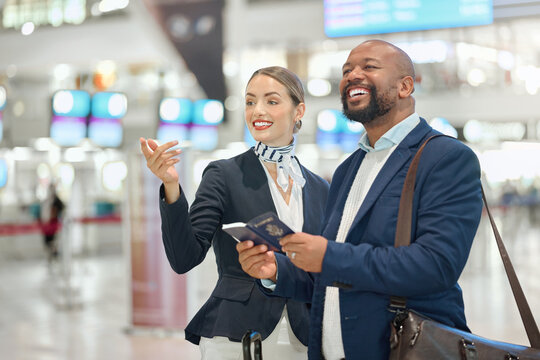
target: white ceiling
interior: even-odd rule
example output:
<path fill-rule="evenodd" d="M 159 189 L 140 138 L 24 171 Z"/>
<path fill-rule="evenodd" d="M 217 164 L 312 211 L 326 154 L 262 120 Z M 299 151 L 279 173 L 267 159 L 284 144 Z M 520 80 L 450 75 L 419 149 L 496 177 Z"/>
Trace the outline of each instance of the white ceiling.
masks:
<path fill-rule="evenodd" d="M 141 1 L 131 1 L 130 5 L 123 14 L 107 16 L 90 20 L 78 26 L 66 25 L 56 28 L 50 26 L 38 27 L 30 36 L 23 36 L 20 32 L 13 30 L 4 30 L 0 32 L 0 42 L 2 46 L 0 53 L 0 74 L 10 65 L 16 65 L 18 73 L 33 74 L 45 74 L 57 64 L 65 63 L 84 69 L 92 68 L 100 60 L 111 60 L 123 63 L 174 63 L 182 67 L 183 63 L 180 56 L 163 35 L 159 27 L 145 8 Z"/>

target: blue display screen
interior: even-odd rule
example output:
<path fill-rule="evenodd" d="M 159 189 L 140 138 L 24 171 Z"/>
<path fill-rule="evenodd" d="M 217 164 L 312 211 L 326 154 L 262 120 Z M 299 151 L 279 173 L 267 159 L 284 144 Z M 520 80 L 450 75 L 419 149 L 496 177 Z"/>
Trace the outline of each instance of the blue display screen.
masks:
<path fill-rule="evenodd" d="M 6 104 L 7 98 L 7 93 L 5 88 L 4 87 L 0 85 L 0 111 L 3 110 Z"/>
<path fill-rule="evenodd" d="M 249 147 L 256 145 L 256 141 L 251 134 L 247 126 L 244 126 L 244 141 Z"/>
<path fill-rule="evenodd" d="M 92 116 L 99 118 L 117 119 L 121 118 L 126 114 L 127 110 L 127 96 L 121 93 L 109 92 L 98 92 L 93 95 L 91 108 Z"/>
<path fill-rule="evenodd" d="M 337 37 L 386 33 L 445 28 L 469 26 L 490 24 L 493 20 L 493 11 L 492 0 L 447 0 L 443 1 L 423 0 L 324 0 L 324 27 L 326 35 L 330 37 Z"/>
<path fill-rule="evenodd" d="M 192 125 L 191 129 L 190 138 L 194 149 L 205 151 L 212 151 L 217 147 L 218 143 L 218 130 L 217 126 Z"/>
<path fill-rule="evenodd" d="M 118 119 L 101 118 L 91 117 L 89 121 L 88 128 L 88 138 L 96 144 L 96 145 L 104 147 L 117 147 L 121 145 L 123 137 L 123 130 L 122 125 L 120 120 Z"/>
<path fill-rule="evenodd" d="M 191 120 L 192 114 L 193 103 L 189 99 L 183 98 L 165 98 L 161 100 L 159 107 L 159 113 L 160 121 L 167 123 L 189 124 Z"/>
<path fill-rule="evenodd" d="M 157 140 L 162 144 L 170 141 L 177 140 L 180 144 L 171 149 L 175 149 L 179 148 L 181 143 L 189 139 L 189 128 L 187 125 L 174 123 L 161 123 L 158 128 L 157 133 Z"/>
<path fill-rule="evenodd" d="M 8 173 L 7 164 L 5 160 L 4 159 L 0 159 L 0 188 L 4 187 L 6 185 L 8 177 Z"/>
<path fill-rule="evenodd" d="M 220 124 L 223 120 L 224 114 L 224 107 L 222 103 L 217 100 L 207 99 L 203 99 L 195 102 L 193 108 L 193 116 L 192 123 L 199 125 L 216 125 Z"/>
<path fill-rule="evenodd" d="M 53 116 L 50 128 L 50 137 L 60 146 L 76 146 L 86 137 L 87 127 L 85 117 Z"/>
<path fill-rule="evenodd" d="M 87 92 L 79 90 L 60 90 L 55 93 L 52 98 L 52 109 L 54 115 L 69 117 L 87 117 L 90 111 L 90 96 Z"/>

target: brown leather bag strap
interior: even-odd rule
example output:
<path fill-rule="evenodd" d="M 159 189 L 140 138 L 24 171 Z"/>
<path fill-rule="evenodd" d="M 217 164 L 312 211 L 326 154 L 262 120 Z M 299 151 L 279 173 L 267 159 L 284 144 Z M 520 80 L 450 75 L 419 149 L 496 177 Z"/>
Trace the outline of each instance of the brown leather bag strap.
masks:
<path fill-rule="evenodd" d="M 403 246 L 407 246 L 410 244 L 412 217 L 412 211 L 414 192 L 416 174 L 421 155 L 427 143 L 434 138 L 446 135 L 434 135 L 427 139 L 418 150 L 409 167 L 404 183 L 401 195 L 398 213 L 398 218 L 396 227 L 395 242 L 395 247 Z"/>
<path fill-rule="evenodd" d="M 513 266 L 510 259 L 496 225 L 488 206 L 484 190 L 482 186 L 482 195 L 485 206 L 495 237 L 503 264 L 515 299 L 531 346 L 536 349 L 540 349 L 540 333 L 531 311 L 525 295 L 522 289 Z"/>
<path fill-rule="evenodd" d="M 540 349 L 540 333 L 516 274 L 494 220 L 490 212 L 483 187 L 481 186 L 483 200 L 495 237 L 508 279 L 526 331 L 531 347 L 536 349 Z M 413 203 L 415 179 L 420 157 L 427 143 L 434 138 L 446 135 L 434 135 L 426 140 L 418 150 L 410 165 L 403 187 L 399 207 L 395 239 L 395 247 L 410 245 L 411 237 L 412 207 Z M 391 297 L 393 304 L 404 306 L 405 298 Z"/>
<path fill-rule="evenodd" d="M 401 194 L 398 212 L 398 217 L 397 221 L 394 246 L 397 247 L 410 245 L 412 217 L 412 211 L 414 192 L 415 179 L 420 157 L 427 143 L 434 137 L 445 136 L 441 134 L 432 136 L 425 141 L 420 147 L 410 164 L 404 183 Z M 406 309 L 406 297 L 390 296 L 390 308 L 395 309 Z"/>

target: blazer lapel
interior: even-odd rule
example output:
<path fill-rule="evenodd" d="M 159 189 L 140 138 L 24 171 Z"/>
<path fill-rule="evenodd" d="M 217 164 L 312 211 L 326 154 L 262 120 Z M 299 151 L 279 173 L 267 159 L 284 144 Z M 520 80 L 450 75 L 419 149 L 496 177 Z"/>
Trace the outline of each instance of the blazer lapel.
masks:
<path fill-rule="evenodd" d="M 320 221 L 320 219 L 317 219 L 315 215 L 315 208 L 310 205 L 314 202 L 312 200 L 316 195 L 317 190 L 314 188 L 312 183 L 307 176 L 306 172 L 303 166 L 300 163 L 300 167 L 303 175 L 306 180 L 306 182 L 302 190 L 303 216 L 304 220 L 303 222 L 302 231 L 308 233 L 313 233 L 312 229 L 312 225 Z"/>
<path fill-rule="evenodd" d="M 247 187 L 255 190 L 255 192 L 251 194 L 257 197 L 255 198 L 251 198 L 248 200 L 260 204 L 271 204 L 272 212 L 277 213 L 270 191 L 267 176 L 263 166 L 252 149 L 245 152 L 244 162 L 246 171 L 244 171 L 243 185 Z M 252 214 L 256 216 L 261 214 Z"/>
<path fill-rule="evenodd" d="M 415 150 L 419 143 L 431 129 L 422 117 L 420 123 L 407 135 L 390 156 L 375 179 L 362 204 L 349 230 L 349 233 L 360 221 L 366 214 L 383 192 L 386 187 L 396 174 L 411 158 Z"/>
<path fill-rule="evenodd" d="M 335 239 L 340 225 L 344 209 L 345 203 L 349 194 L 350 189 L 360 166 L 366 154 L 363 150 L 358 150 L 349 157 L 350 161 L 349 168 L 345 170 L 344 175 L 337 180 L 335 174 L 330 188 L 337 186 L 340 188 L 337 194 L 334 198 L 328 198 L 328 202 L 332 202 L 332 206 L 327 205 L 326 209 L 327 209 L 329 213 L 325 214 L 325 222 L 324 227 L 322 230 L 323 234 L 330 239 Z"/>
<path fill-rule="evenodd" d="M 399 147 L 394 150 L 394 151 L 389 158 L 375 179 L 360 208 L 351 227 L 351 230 L 357 223 L 367 212 L 370 209 L 397 172 L 398 172 L 411 156 L 411 149 L 405 148 L 399 149 Z"/>

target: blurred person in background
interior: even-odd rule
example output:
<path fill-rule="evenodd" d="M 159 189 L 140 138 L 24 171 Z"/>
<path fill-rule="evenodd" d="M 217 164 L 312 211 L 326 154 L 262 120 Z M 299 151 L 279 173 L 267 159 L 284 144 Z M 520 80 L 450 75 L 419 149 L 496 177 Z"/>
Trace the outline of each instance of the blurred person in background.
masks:
<path fill-rule="evenodd" d="M 244 270 L 254 277 L 271 281 L 272 285 L 258 284 L 268 294 L 312 302 L 309 345 L 309 358 L 315 360 L 388 359 L 390 348 L 390 326 L 396 311 L 390 307 L 391 297 L 404 297 L 407 301 L 407 307 L 444 324 L 467 331 L 462 292 L 457 282 L 466 263 L 482 212 L 482 202 L 479 161 L 473 151 L 458 140 L 448 137 L 438 137 L 426 145 L 417 169 L 412 216 L 410 246 L 394 247 L 398 210 L 404 181 L 411 162 L 419 147 L 431 136 L 440 134 L 415 112 L 414 87 L 414 66 L 408 55 L 396 46 L 379 39 L 364 42 L 352 50 L 342 69 L 340 89 L 344 114 L 351 120 L 362 123 L 366 130 L 359 143 L 360 147 L 337 168 L 331 184 L 322 236 L 300 233 L 285 236 L 280 242 L 289 257 L 268 252 L 265 245 L 254 246 L 249 240 L 238 244 L 239 259 Z"/>
<path fill-rule="evenodd" d="M 56 235 L 61 228 L 61 218 L 63 214 L 64 204 L 58 196 L 54 182 L 53 182 L 48 186 L 47 194 L 44 200 L 40 205 L 40 213 L 38 219 L 48 257 L 48 261 L 51 262 L 58 257 L 58 247 Z"/>
<path fill-rule="evenodd" d="M 242 270 L 235 247 L 236 241 L 222 230 L 222 224 L 250 221 L 253 217 L 269 211 L 274 212 L 295 231 L 303 231 L 316 234 L 321 231 L 322 217 L 329 186 L 327 182 L 303 167 L 294 155 L 296 141 L 294 135 L 300 128 L 305 109 L 303 87 L 297 76 L 287 69 L 275 66 L 256 70 L 247 84 L 245 95 L 245 121 L 251 134 L 257 142 L 253 148 L 235 157 L 210 163 L 205 170 L 194 200 L 188 212 L 188 203 L 178 182 L 179 177 L 174 165 L 181 150 L 173 150 L 176 141 L 159 145 L 152 139 L 140 139 L 141 149 L 147 161 L 147 166 L 163 183 L 160 189 L 160 206 L 164 246 L 171 266 L 178 273 L 185 273 L 201 263 L 212 244 L 215 252 L 219 278 L 213 293 L 185 329 L 186 339 L 200 347 L 202 359 L 240 359 L 242 354 L 241 338 L 249 330 L 259 331 L 263 339 L 263 359 L 306 359 L 309 322 L 309 306 L 304 302 L 289 299 L 267 297 L 256 285 L 255 280 Z"/>

